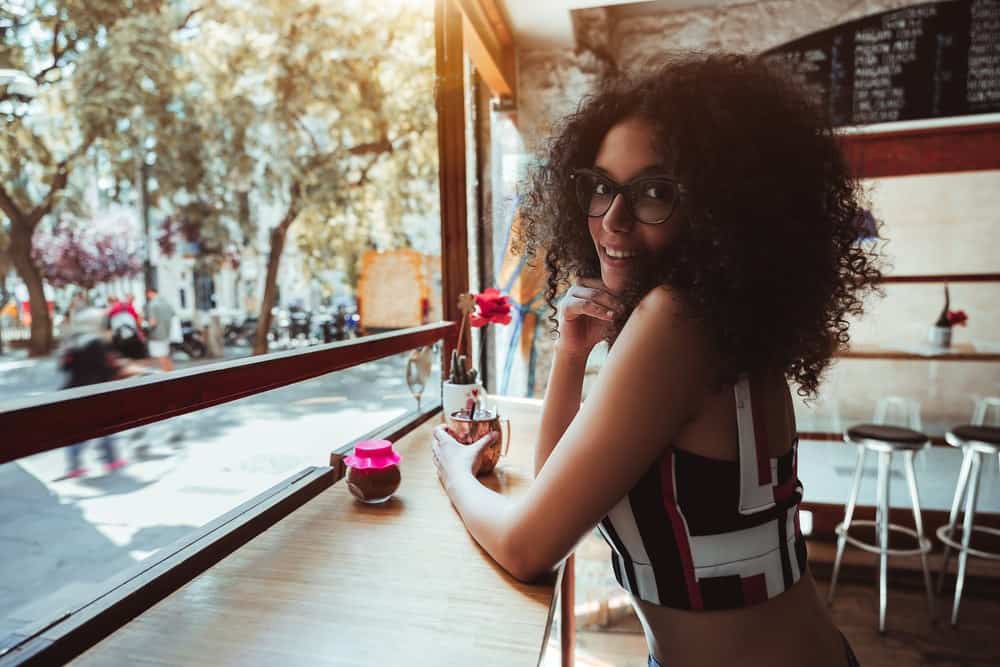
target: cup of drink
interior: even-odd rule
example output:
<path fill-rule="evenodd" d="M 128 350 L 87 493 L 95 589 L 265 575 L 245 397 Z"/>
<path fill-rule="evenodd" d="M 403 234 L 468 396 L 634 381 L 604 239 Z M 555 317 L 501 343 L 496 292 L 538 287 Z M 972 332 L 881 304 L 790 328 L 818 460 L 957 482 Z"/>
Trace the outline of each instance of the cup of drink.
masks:
<path fill-rule="evenodd" d="M 467 410 L 459 410 L 451 412 L 448 419 L 448 427 L 455 439 L 462 444 L 470 445 L 492 432 L 498 433 L 498 437 L 484 448 L 480 456 L 480 463 L 479 474 L 485 474 L 492 471 L 496 466 L 501 456 L 506 455 L 509 447 L 510 437 L 510 418 L 500 417 L 496 409 L 476 409 L 471 411 Z M 502 422 L 506 424 L 506 439 L 503 432 Z"/>

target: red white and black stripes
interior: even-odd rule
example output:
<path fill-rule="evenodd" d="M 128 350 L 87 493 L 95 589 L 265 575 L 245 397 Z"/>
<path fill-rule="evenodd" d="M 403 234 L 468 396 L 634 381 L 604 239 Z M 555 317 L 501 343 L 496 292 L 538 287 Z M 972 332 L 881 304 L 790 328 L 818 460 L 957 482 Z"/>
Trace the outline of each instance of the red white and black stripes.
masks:
<path fill-rule="evenodd" d="M 749 382 L 744 378 L 736 386 L 736 397 L 740 455 L 738 461 L 722 461 L 672 449 L 651 466 L 631 490 L 598 525 L 601 532 L 613 549 L 613 567 L 617 581 L 637 598 L 656 604 L 683 609 L 725 609 L 759 603 L 786 590 L 801 576 L 806 560 L 804 541 L 798 528 L 797 508 L 802 490 L 796 475 L 796 442 L 786 455 L 769 459 L 766 448 L 758 445 L 764 435 L 762 418 L 755 420 Z"/>
<path fill-rule="evenodd" d="M 773 491 L 777 471 L 771 469 L 775 462 L 768 456 L 766 427 L 759 401 L 755 404 L 751 390 L 750 380 L 744 376 L 739 379 L 734 388 L 737 413 L 737 421 L 739 441 L 740 496 L 739 511 L 743 514 L 753 514 L 774 506 L 775 501 Z"/>

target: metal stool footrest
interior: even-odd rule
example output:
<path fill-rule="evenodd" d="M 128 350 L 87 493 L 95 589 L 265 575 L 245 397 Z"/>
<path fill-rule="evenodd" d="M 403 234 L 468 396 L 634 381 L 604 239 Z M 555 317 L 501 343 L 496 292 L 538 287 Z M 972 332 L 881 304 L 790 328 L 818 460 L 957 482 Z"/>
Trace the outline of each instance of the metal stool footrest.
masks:
<path fill-rule="evenodd" d="M 905 556 L 925 554 L 932 550 L 932 544 L 929 538 L 920 536 L 916 530 L 896 524 L 888 523 L 889 532 L 903 533 L 910 536 L 917 540 L 918 546 L 910 549 L 886 549 L 885 553 L 891 556 Z M 836 534 L 843 537 L 850 544 L 868 552 L 878 555 L 882 553 L 879 545 L 870 543 L 852 536 L 845 530 L 843 521 L 835 527 Z M 869 520 L 854 520 L 850 523 L 852 528 L 858 526 L 869 526 L 877 529 L 877 522 Z"/>
<path fill-rule="evenodd" d="M 954 549 L 962 550 L 962 543 L 948 536 L 948 525 L 941 525 L 936 532 L 937 536 L 940 541 Z M 1000 560 L 1000 553 L 983 551 L 969 547 L 966 550 L 969 555 L 992 560 Z M 1000 536 L 1000 529 L 978 526 L 973 525 L 971 530 L 998 536 Z M 962 526 L 956 526 L 956 530 L 961 530 Z"/>

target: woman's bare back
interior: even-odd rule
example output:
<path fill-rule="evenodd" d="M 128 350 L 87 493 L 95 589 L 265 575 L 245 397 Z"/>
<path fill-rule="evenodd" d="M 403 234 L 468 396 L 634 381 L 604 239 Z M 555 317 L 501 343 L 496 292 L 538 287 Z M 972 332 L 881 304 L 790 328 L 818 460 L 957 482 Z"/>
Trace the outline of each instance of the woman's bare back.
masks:
<path fill-rule="evenodd" d="M 842 667 L 846 662 L 843 641 L 817 591 L 810 573 L 806 571 L 787 591 L 765 602 L 747 607 L 714 611 L 688 611 L 652 604 L 635 598 L 633 602 L 653 653 L 663 664 L 672 667 L 688 665 L 732 665 L 737 655 L 740 664 L 778 666 L 808 665 Z M 729 385 L 709 398 L 702 410 L 675 439 L 673 447 L 714 459 L 733 461 L 738 459 L 737 413 L 733 389 Z M 792 446 L 796 436 L 795 420 L 788 385 L 779 372 L 754 378 L 753 386 L 765 389 L 755 395 L 765 416 L 769 455 L 775 457 L 785 454 Z"/>

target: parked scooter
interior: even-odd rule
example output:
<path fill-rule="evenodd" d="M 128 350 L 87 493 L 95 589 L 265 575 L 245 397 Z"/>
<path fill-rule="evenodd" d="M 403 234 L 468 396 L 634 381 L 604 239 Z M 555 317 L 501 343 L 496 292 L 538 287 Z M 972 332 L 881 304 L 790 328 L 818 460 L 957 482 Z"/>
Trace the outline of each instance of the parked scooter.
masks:
<path fill-rule="evenodd" d="M 268 332 L 268 342 L 281 346 L 286 346 L 289 340 L 290 334 L 290 319 L 288 311 L 276 306 L 271 310 L 271 325 Z"/>
<path fill-rule="evenodd" d="M 350 338 L 351 332 L 348 325 L 349 321 L 349 315 L 344 305 L 339 305 L 333 319 L 334 339 L 340 341 Z"/>
<path fill-rule="evenodd" d="M 243 319 L 241 323 L 231 322 L 226 325 L 224 332 L 224 344 L 230 346 L 248 346 L 253 345 L 256 337 L 256 331 L 258 324 L 258 318 L 254 316 L 250 316 Z"/>
<path fill-rule="evenodd" d="M 289 311 L 289 335 L 291 339 L 308 339 L 310 335 L 310 321 L 311 317 L 310 313 L 300 306 L 292 306 Z"/>
<path fill-rule="evenodd" d="M 170 346 L 171 352 L 178 351 L 183 352 L 188 355 L 191 359 L 199 359 L 204 357 L 207 352 L 207 345 L 201 332 L 195 328 L 191 320 L 181 320 L 182 342 L 177 342 L 171 341 Z"/>

